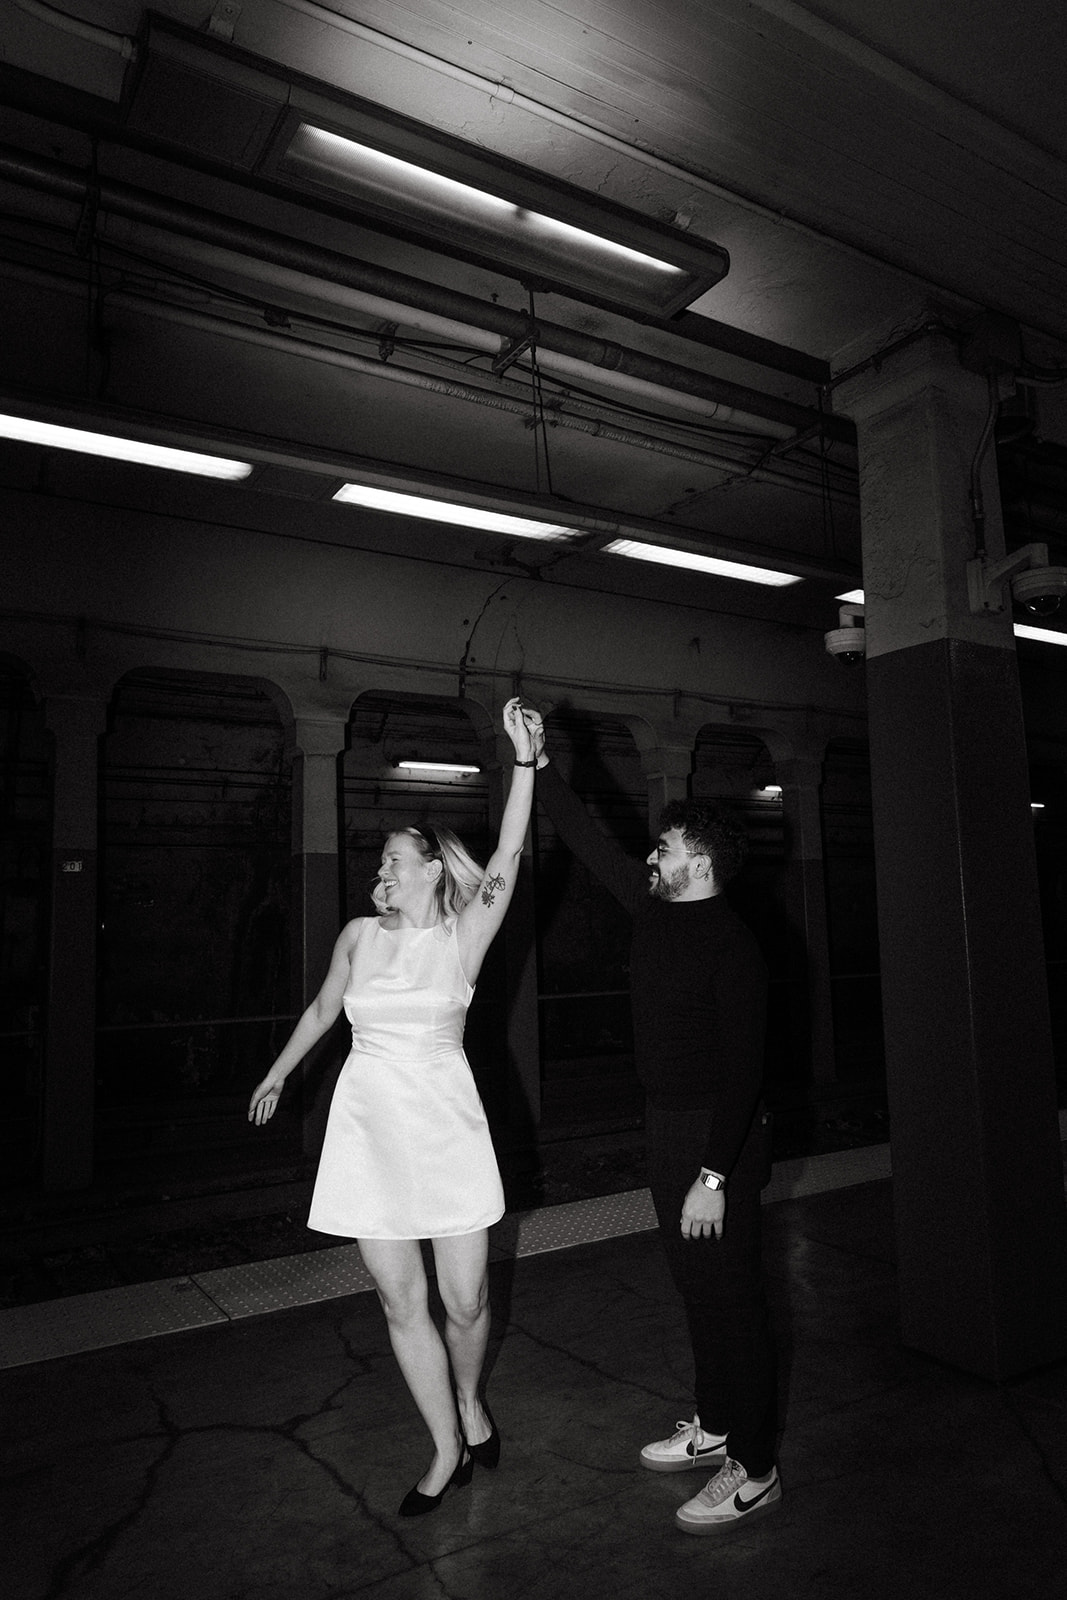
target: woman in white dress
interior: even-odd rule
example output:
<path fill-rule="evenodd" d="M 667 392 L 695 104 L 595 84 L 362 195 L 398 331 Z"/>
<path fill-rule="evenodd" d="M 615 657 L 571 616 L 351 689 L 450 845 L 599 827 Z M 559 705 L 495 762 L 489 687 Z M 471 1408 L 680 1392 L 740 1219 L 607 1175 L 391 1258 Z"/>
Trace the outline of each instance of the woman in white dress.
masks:
<path fill-rule="evenodd" d="M 285 1080 L 344 1008 L 352 1027 L 352 1047 L 335 1089 L 309 1215 L 309 1227 L 356 1240 L 385 1311 L 393 1352 L 434 1443 L 433 1461 L 399 1507 L 401 1516 L 418 1516 L 438 1506 L 447 1487 L 468 1483 L 475 1463 L 494 1468 L 499 1458 L 500 1437 L 480 1398 L 479 1385 L 489 1332 L 488 1229 L 504 1212 L 503 1191 L 483 1109 L 462 1048 L 463 1023 L 483 961 L 512 897 L 532 803 L 535 763 L 531 736 L 518 697 L 504 707 L 504 724 L 517 758 L 497 844 L 484 872 L 448 832 L 403 828 L 386 838 L 375 895 L 380 915 L 351 920 L 338 937 L 324 984 L 251 1099 L 248 1120 L 262 1126 L 274 1113 Z M 443 1341 L 429 1312 L 427 1283 L 419 1240 L 431 1239 L 445 1318 Z"/>

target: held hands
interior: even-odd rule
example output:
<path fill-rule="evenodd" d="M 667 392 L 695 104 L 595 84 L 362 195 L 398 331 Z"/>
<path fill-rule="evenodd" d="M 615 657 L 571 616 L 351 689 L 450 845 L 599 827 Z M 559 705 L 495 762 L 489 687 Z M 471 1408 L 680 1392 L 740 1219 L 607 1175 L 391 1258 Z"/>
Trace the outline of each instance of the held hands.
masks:
<path fill-rule="evenodd" d="M 726 1203 L 725 1189 L 713 1190 L 709 1189 L 697 1179 L 691 1186 L 684 1199 L 681 1217 L 681 1231 L 684 1238 L 696 1239 L 713 1235 L 717 1240 L 722 1237 Z"/>
<path fill-rule="evenodd" d="M 533 757 L 537 762 L 539 766 L 543 764 L 542 760 L 545 750 L 545 732 L 542 714 L 534 707 L 523 704 L 520 708 L 522 717 L 530 734 L 533 746 Z"/>
<path fill-rule="evenodd" d="M 278 1078 L 272 1071 L 254 1090 L 249 1104 L 248 1121 L 262 1127 L 274 1115 L 284 1082 L 284 1078 Z"/>
<path fill-rule="evenodd" d="M 529 720 L 531 712 L 523 706 L 521 697 L 516 696 L 507 702 L 503 711 L 503 725 L 515 748 L 515 758 L 517 762 L 532 763 L 536 756 Z"/>

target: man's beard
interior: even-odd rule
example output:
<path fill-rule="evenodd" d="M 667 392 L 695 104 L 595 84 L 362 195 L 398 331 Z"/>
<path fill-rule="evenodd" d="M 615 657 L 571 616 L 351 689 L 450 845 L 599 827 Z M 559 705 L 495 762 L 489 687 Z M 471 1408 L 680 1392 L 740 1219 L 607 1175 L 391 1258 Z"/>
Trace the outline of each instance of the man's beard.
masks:
<path fill-rule="evenodd" d="M 682 866 L 666 877 L 657 872 L 649 886 L 649 893 L 654 897 L 669 901 L 676 899 L 688 888 L 690 880 L 690 869 L 686 866 Z"/>

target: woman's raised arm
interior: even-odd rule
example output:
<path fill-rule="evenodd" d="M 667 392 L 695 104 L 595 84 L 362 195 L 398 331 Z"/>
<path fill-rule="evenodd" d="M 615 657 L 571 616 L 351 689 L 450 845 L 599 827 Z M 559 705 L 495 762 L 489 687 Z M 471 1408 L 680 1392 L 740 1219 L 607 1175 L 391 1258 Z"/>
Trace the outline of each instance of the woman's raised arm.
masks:
<path fill-rule="evenodd" d="M 478 892 L 456 919 L 460 958 L 464 973 L 471 984 L 475 983 L 488 948 L 500 927 L 514 892 L 518 869 L 532 808 L 534 785 L 535 761 L 532 734 L 523 716 L 521 698 L 515 697 L 504 706 L 503 724 L 515 750 L 515 764 L 497 841 Z"/>

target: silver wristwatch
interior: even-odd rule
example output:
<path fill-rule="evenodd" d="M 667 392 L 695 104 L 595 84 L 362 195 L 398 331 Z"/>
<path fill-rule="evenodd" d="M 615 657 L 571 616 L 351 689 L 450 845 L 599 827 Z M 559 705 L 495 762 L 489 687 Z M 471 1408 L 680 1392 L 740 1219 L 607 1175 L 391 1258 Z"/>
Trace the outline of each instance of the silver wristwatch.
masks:
<path fill-rule="evenodd" d="M 725 1186 L 725 1178 L 720 1174 L 707 1170 L 702 1170 L 700 1177 L 700 1182 L 709 1189 L 714 1190 L 722 1190 Z"/>

